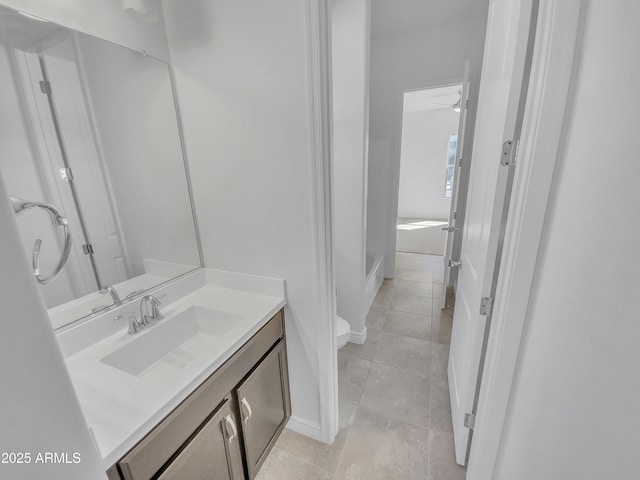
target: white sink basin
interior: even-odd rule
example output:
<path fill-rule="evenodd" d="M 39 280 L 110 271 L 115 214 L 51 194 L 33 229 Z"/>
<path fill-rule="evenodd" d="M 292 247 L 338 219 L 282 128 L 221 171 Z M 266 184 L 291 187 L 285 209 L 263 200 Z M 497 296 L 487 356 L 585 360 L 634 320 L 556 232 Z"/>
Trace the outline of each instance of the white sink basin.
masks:
<path fill-rule="evenodd" d="M 159 365 L 179 370 L 208 352 L 214 344 L 241 320 L 241 316 L 196 305 L 161 321 L 136 334 L 131 342 L 106 356 L 102 358 L 101 362 L 136 376 L 141 376 L 152 368 Z"/>

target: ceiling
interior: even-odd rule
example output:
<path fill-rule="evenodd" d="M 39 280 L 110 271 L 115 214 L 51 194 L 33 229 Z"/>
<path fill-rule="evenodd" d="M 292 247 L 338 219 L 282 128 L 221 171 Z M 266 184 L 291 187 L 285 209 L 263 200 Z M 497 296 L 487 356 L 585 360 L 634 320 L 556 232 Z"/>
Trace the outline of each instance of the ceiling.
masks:
<path fill-rule="evenodd" d="M 452 108 L 452 105 L 457 102 L 460 97 L 461 85 L 454 85 L 452 86 L 441 87 L 424 90 L 409 91 L 404 94 L 404 99 L 403 112 L 406 113 Z"/>
<path fill-rule="evenodd" d="M 371 23 L 371 36 L 383 36 L 451 23 L 462 20 L 479 17 L 487 14 L 489 0 L 372 0 Z"/>

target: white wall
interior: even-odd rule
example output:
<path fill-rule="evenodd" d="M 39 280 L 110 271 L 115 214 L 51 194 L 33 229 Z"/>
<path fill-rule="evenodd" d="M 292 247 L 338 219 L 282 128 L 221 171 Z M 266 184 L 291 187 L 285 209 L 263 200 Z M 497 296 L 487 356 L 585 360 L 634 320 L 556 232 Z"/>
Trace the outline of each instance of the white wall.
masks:
<path fill-rule="evenodd" d="M 352 332 L 359 334 L 362 342 L 366 333 L 365 320 L 368 308 L 365 304 L 365 287 L 366 220 L 368 121 L 368 100 L 370 0 L 332 0 L 331 5 L 333 125 L 334 154 L 333 158 L 334 178 L 334 211 L 335 253 L 338 315 L 349 322 Z"/>
<path fill-rule="evenodd" d="M 286 279 L 288 305 L 285 311 L 294 424 L 308 426 L 308 431 L 319 433 L 320 415 L 318 345 L 330 319 L 320 317 L 320 303 L 314 232 L 313 181 L 310 124 L 311 119 L 308 62 L 306 2 L 295 0 L 253 1 L 217 0 L 193 0 L 186 9 L 180 2 L 165 1 L 165 15 L 192 179 L 205 263 L 207 267 Z"/>
<path fill-rule="evenodd" d="M 0 4 L 46 19 L 64 26 L 120 44 L 139 51 L 143 50 L 156 57 L 167 61 L 169 57 L 166 35 L 162 19 L 162 9 L 159 1 L 155 2 L 158 6 L 159 20 L 153 24 L 134 20 L 122 10 L 122 0 L 1 0 Z"/>
<path fill-rule="evenodd" d="M 451 199 L 445 197 L 445 171 L 450 133 L 456 133 L 458 128 L 459 114 L 450 108 L 434 110 L 404 113 L 402 127 L 400 174 L 398 209 L 398 217 L 448 220 Z"/>
<path fill-rule="evenodd" d="M 30 452 L 32 464 L 0 463 L 0 478 L 23 479 L 45 478 L 55 480 L 81 480 L 106 478 L 99 456 L 82 413 L 35 280 L 22 249 L 15 216 L 7 198 L 7 192 L 0 176 L 0 218 L 2 247 L 0 251 L 0 301 L 3 311 L 0 327 L 0 377 L 2 384 L 0 399 L 0 452 Z M 77 451 L 80 455 L 81 463 L 52 465 L 34 462 L 38 452 L 68 452 L 70 457 Z"/>
<path fill-rule="evenodd" d="M 496 474 L 491 478 L 524 480 L 545 479 L 624 480 L 637 477 L 638 435 L 640 423 L 636 408 L 640 403 L 640 323 L 638 319 L 638 302 L 640 258 L 636 253 L 640 240 L 640 225 L 637 221 L 640 138 L 637 134 L 640 106 L 640 63 L 630 60 L 637 57 L 636 47 L 640 42 L 640 4 L 630 0 L 615 0 L 610 2 L 585 2 L 587 8 L 579 63 L 574 78 L 573 91 L 553 196 L 548 212 L 546 233 L 529 311 Z"/>
<path fill-rule="evenodd" d="M 472 140 L 486 24 L 486 16 L 395 35 L 377 36 L 372 31 L 371 62 L 370 145 L 376 143 L 386 152 L 388 144 L 389 157 L 370 163 L 369 170 L 378 169 L 382 172 L 372 174 L 381 181 L 369 185 L 369 201 L 377 205 L 382 204 L 387 205 L 388 211 L 378 213 L 386 216 L 385 231 L 370 231 L 367 236 L 375 238 L 385 237 L 385 276 L 394 277 L 395 243 L 399 165 L 400 154 L 403 91 L 410 89 L 433 87 L 458 83 L 462 80 L 465 60 L 470 60 L 470 74 L 471 88 L 468 115 L 467 136 L 464 144 L 468 146 L 473 144 Z M 372 200 L 373 195 L 380 197 Z"/>

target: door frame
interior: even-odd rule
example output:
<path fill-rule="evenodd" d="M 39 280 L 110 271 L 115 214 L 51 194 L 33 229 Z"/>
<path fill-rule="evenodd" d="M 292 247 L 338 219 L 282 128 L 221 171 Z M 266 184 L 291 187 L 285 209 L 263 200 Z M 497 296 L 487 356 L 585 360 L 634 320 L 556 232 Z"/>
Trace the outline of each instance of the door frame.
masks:
<path fill-rule="evenodd" d="M 307 37 L 310 111 L 309 122 L 313 179 L 312 186 L 315 249 L 316 283 L 315 289 L 319 296 L 318 315 L 321 323 L 317 331 L 317 377 L 320 399 L 320 425 L 313 425 L 292 415 L 288 428 L 323 442 L 332 444 L 338 432 L 339 425 L 337 346 L 335 319 L 336 315 L 336 284 L 334 252 L 333 203 L 333 142 L 331 60 L 330 0 L 306 0 L 307 20 Z"/>
<path fill-rule="evenodd" d="M 467 474 L 468 480 L 491 480 L 498 464 L 503 428 L 507 418 L 511 390 L 515 380 L 517 362 L 545 223 L 546 209 L 551 193 L 557 157 L 560 152 L 563 129 L 582 15 L 583 0 L 540 0 L 540 11 L 527 105 L 523 127 L 509 223 L 507 229 L 496 302 L 494 308 L 474 433 Z M 317 283 L 320 300 L 320 317 L 327 323 L 318 329 L 318 376 L 320 396 L 320 425 L 289 425 L 296 430 L 325 442 L 332 442 L 338 430 L 337 363 L 334 317 L 335 313 L 335 279 L 333 254 L 332 175 L 330 30 L 328 0 L 307 0 L 310 95 L 310 123 L 314 176 L 314 219 L 315 223 Z M 459 77 L 402 86 L 396 101 L 396 119 L 402 119 L 402 101 L 405 90 L 428 88 L 462 82 Z M 399 176 L 399 161 L 390 180 L 390 197 L 397 215 L 397 191 Z M 390 149 L 399 160 L 401 121 Z M 393 272 L 395 259 L 388 259 L 385 270 Z M 544 87 L 551 83 L 555 86 L 551 90 Z M 395 239 L 387 245 L 395 247 Z"/>
<path fill-rule="evenodd" d="M 402 84 L 396 93 L 394 103 L 394 121 L 395 129 L 390 148 L 391 173 L 389 176 L 388 199 L 386 245 L 384 265 L 384 278 L 395 278 L 395 258 L 397 235 L 397 224 L 400 186 L 402 134 L 404 111 L 404 96 L 406 92 L 422 90 L 428 90 L 437 88 L 464 84 L 464 76 L 455 76 L 421 82 L 417 82 Z"/>
<path fill-rule="evenodd" d="M 461 238 L 466 209 L 466 201 L 471 163 L 469 155 L 465 155 L 465 136 L 467 132 L 467 124 L 469 112 L 468 106 L 471 86 L 469 78 L 470 63 L 469 59 L 465 63 L 464 78 L 461 90 L 461 107 L 457 137 L 457 146 L 455 154 L 454 175 L 450 207 L 447 228 L 454 231 L 447 231 L 443 256 L 443 281 L 440 302 L 441 309 L 445 309 L 448 286 L 452 285 L 452 275 L 454 267 L 449 265 L 453 258 L 456 243 L 462 243 Z M 458 221 L 457 211 L 460 210 L 462 223 Z M 464 161 L 468 162 L 466 168 L 462 169 Z M 461 196 L 461 189 L 465 190 L 465 195 Z M 457 281 L 457 274 L 454 279 Z"/>
<path fill-rule="evenodd" d="M 575 68 L 576 54 L 583 14 L 583 0 L 540 0 L 539 14 L 527 103 L 517 159 L 518 164 L 511 201 L 511 211 L 506 231 L 495 304 L 493 310 L 477 413 L 467 472 L 467 480 L 487 480 L 495 478 L 499 465 L 504 426 L 508 419 L 512 387 L 517 380 L 518 362 L 523 336 L 526 332 L 528 308 L 537 271 L 537 259 L 541 249 L 548 204 L 552 194 L 558 156 L 561 152 L 566 113 L 571 93 L 571 81 Z"/>

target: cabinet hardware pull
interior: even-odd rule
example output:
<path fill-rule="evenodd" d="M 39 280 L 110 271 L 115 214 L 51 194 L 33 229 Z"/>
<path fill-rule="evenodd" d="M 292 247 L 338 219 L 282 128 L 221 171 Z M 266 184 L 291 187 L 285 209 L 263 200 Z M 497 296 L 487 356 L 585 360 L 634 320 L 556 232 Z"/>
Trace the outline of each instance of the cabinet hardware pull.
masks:
<path fill-rule="evenodd" d="M 230 435 L 228 429 L 224 429 L 227 430 L 228 443 L 232 443 L 233 439 L 237 437 L 237 429 L 235 423 L 230 415 L 227 415 L 225 418 L 226 425 L 228 425 L 232 432 Z"/>
<path fill-rule="evenodd" d="M 250 405 L 246 399 L 246 397 L 243 397 L 241 401 L 241 405 L 246 412 L 246 416 L 244 418 L 244 423 L 247 423 L 252 416 L 252 410 L 250 406 Z"/>

